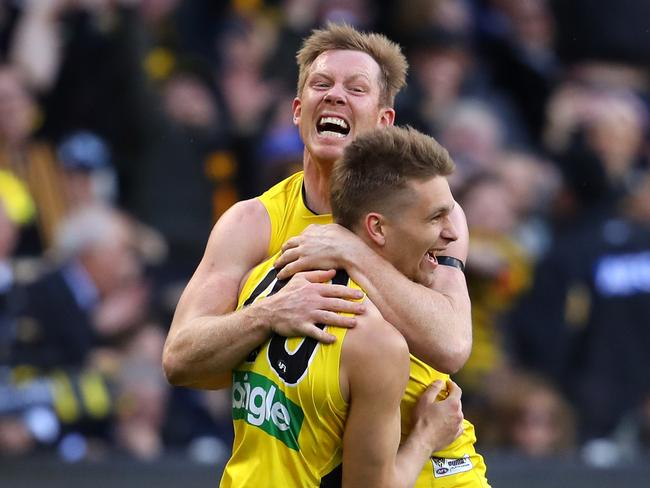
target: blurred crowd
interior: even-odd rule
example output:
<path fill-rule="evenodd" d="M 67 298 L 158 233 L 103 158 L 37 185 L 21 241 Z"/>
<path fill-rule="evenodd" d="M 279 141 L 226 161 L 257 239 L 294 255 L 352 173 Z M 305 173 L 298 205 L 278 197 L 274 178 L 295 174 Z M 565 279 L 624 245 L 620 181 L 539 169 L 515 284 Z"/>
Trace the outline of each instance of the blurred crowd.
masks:
<path fill-rule="evenodd" d="M 596 466 L 632 462 L 650 451 L 650 58 L 650 2 L 619 0 L 614 10 L 607 0 L 407 0 L 3 0 L 0 4 L 0 456 L 55 451 L 63 460 L 98 459 L 117 452 L 147 460 L 177 449 L 199 462 L 217 462 L 227 453 L 231 441 L 229 394 L 169 388 L 159 366 L 163 342 L 178 296 L 199 261 L 213 223 L 234 201 L 252 197 L 301 167 L 303 149 L 290 112 L 298 78 L 294 55 L 309 30 L 328 21 L 347 22 L 361 29 L 381 31 L 402 45 L 410 64 L 408 87 L 396 100 L 397 124 L 410 124 L 440 140 L 458 165 L 451 186 L 468 217 L 471 241 L 466 273 L 473 305 L 474 349 L 469 361 L 455 379 L 462 385 L 465 415 L 477 425 L 479 448 L 535 457 L 579 456 Z"/>

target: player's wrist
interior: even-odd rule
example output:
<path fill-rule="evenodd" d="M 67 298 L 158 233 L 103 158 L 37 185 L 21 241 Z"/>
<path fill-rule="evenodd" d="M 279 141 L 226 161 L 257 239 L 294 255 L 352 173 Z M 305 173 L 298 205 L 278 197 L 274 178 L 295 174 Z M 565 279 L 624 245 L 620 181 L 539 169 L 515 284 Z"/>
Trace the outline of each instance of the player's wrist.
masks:
<path fill-rule="evenodd" d="M 277 322 L 274 316 L 274 310 L 272 306 L 269 306 L 273 297 L 268 297 L 267 299 L 258 301 L 243 309 L 246 316 L 245 320 L 250 332 L 258 338 L 260 343 L 266 340 L 274 332 L 273 325 Z"/>
<path fill-rule="evenodd" d="M 439 443 L 437 438 L 432 438 L 431 429 L 427 427 L 426 423 L 417 419 L 409 435 L 408 440 L 411 445 L 411 448 L 418 451 L 429 455 L 438 449 L 438 445 Z"/>
<path fill-rule="evenodd" d="M 438 265 L 442 265 L 456 268 L 463 272 L 465 271 L 465 263 L 461 260 L 455 257 L 447 255 L 440 255 L 436 257 Z"/>

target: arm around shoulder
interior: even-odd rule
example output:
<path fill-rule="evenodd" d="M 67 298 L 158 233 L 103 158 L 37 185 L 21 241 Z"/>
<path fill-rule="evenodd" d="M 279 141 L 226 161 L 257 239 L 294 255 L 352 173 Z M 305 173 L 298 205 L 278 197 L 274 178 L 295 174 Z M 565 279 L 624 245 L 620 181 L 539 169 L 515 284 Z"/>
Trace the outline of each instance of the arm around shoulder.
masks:
<path fill-rule="evenodd" d="M 471 304 L 464 273 L 456 267 L 438 265 L 434 271 L 432 285 L 428 287 L 411 281 L 383 258 L 366 246 L 357 246 L 355 254 L 345 260 L 345 268 L 353 279 L 362 287 L 377 306 L 384 317 L 402 333 L 408 343 L 411 353 L 439 371 L 451 374 L 456 372 L 463 366 L 470 354 L 472 345 Z M 449 216 L 459 237 L 449 245 L 444 254 L 466 262 L 469 234 L 465 217 L 461 207 L 457 204 Z"/>

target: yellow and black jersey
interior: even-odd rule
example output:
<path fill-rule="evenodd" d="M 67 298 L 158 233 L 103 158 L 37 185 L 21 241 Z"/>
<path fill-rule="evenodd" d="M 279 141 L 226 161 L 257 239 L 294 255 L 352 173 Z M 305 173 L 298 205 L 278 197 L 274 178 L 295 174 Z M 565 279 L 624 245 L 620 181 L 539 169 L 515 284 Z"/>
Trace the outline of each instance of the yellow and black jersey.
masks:
<path fill-rule="evenodd" d="M 316 214 L 307 207 L 304 196 L 304 181 L 303 172 L 300 171 L 277 184 L 257 198 L 265 207 L 269 215 L 271 223 L 271 236 L 269 246 L 268 255 L 272 256 L 279 252 L 283 244 L 289 239 L 302 233 L 305 228 L 312 224 L 328 224 L 333 222 L 331 214 Z"/>
<path fill-rule="evenodd" d="M 337 337 L 336 342 L 327 346 L 310 338 L 287 338 L 276 335 L 251 354 L 233 373 L 232 396 L 232 411 L 235 435 L 232 455 L 224 470 L 220 486 L 224 488 L 249 487 L 306 487 L 339 486 L 343 432 L 348 406 L 341 393 L 339 379 L 339 367 L 342 347 L 347 329 L 330 327 L 327 331 Z M 285 283 L 277 280 L 275 269 L 271 266 L 277 256 L 256 267 L 243 287 L 238 306 L 240 308 L 279 291 Z M 354 286 L 344 271 L 339 270 L 332 283 Z"/>
<path fill-rule="evenodd" d="M 464 431 L 457 439 L 444 449 L 433 453 L 423 469 L 415 484 L 415 488 L 490 488 L 486 476 L 486 467 L 483 457 L 477 453 L 474 446 L 476 442 L 474 426 L 468 420 L 463 420 Z M 419 398 L 429 385 L 436 380 L 441 380 L 445 382 L 449 379 L 449 375 L 438 372 L 411 354 L 410 359 L 410 374 L 406 390 L 400 406 L 401 414 L 401 435 L 403 440 L 408 436 L 412 423 L 412 412 Z"/>
<path fill-rule="evenodd" d="M 274 337 L 251 355 L 233 374 L 233 415 L 235 426 L 235 439 L 232 458 L 227 464 L 221 487 L 266 486 L 300 487 L 307 486 L 341 486 L 340 469 L 335 469 L 341 462 L 342 437 L 347 408 L 339 389 L 339 363 L 342 345 L 347 329 L 328 327 L 328 332 L 337 336 L 337 341 L 331 345 L 322 345 L 311 339 Z M 283 284 L 277 280 L 272 265 L 285 241 L 301 233 L 308 225 L 333 223 L 331 214 L 316 215 L 307 207 L 304 200 L 303 173 L 299 172 L 282 181 L 259 197 L 267 210 L 271 221 L 270 259 L 259 265 L 248 278 L 240 296 L 238 307 L 246 306 L 256 300 L 278 291 Z M 418 478 L 416 488 L 488 487 L 485 463 L 474 447 L 476 439 L 473 425 L 465 419 L 463 434 L 447 448 L 433 454 Z M 450 376 L 440 373 L 411 355 L 410 377 L 401 406 L 402 440 L 410 432 L 412 409 L 427 386 L 437 379 L 446 381 Z M 343 272 L 338 272 L 333 282 L 359 287 Z M 260 413 L 263 391 L 267 418 Z M 274 418 L 281 421 L 282 429 L 273 423 Z M 272 410 L 280 397 L 283 402 Z M 257 392 L 251 405 L 252 392 Z M 328 484 L 320 485 L 324 478 Z"/>

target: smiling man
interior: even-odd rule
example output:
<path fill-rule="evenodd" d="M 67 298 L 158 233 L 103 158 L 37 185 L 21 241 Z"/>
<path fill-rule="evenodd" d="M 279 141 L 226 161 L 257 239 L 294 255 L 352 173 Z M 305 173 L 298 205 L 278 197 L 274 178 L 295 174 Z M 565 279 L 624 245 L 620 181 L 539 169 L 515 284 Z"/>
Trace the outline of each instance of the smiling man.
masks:
<path fill-rule="evenodd" d="M 313 339 L 287 338 L 275 334 L 233 371 L 233 415 L 235 435 L 232 457 L 225 467 L 221 488 L 270 487 L 368 486 L 393 488 L 419 486 L 430 486 L 434 478 L 433 467 L 423 468 L 433 453 L 453 444 L 469 457 L 462 464 L 481 469 L 482 459 L 472 450 L 471 424 L 461 424 L 460 389 L 448 378 L 410 356 L 403 336 L 383 319 L 370 300 L 363 300 L 367 312 L 357 317 L 357 326 L 351 329 L 320 326 L 336 336 L 337 342 L 323 346 Z M 334 219 L 356 234 L 362 241 L 412 281 L 430 286 L 437 265 L 432 255 L 445 249 L 458 238 L 449 216 L 455 204 L 445 177 L 454 169 L 447 152 L 431 138 L 411 129 L 391 127 L 363 133 L 346 149 L 344 158 L 336 165 L 332 177 L 332 206 Z M 260 306 L 275 308 L 274 301 L 282 292 L 299 297 L 301 292 L 290 282 L 277 279 L 277 271 L 273 266 L 277 254 L 255 268 L 243 285 L 238 308 Z M 340 269 L 332 280 L 337 286 L 359 287 Z M 444 401 L 434 401 L 445 384 L 442 395 Z M 456 438 L 469 426 L 468 433 Z M 405 413 L 400 423 L 400 409 Z"/>
<path fill-rule="evenodd" d="M 398 46 L 381 35 L 361 33 L 345 25 L 330 25 L 325 29 L 315 31 L 305 42 L 297 57 L 299 66 L 298 95 L 293 103 L 293 116 L 304 142 L 304 170 L 280 183 L 259 197 L 237 203 L 214 226 L 202 260 L 180 299 L 166 343 L 163 361 L 168 380 L 177 385 L 211 388 L 229 385 L 232 369 L 274 332 L 287 336 L 308 336 L 327 344 L 336 338 L 314 325 L 321 322 L 344 327 L 354 327 L 355 317 L 342 316 L 337 312 L 362 313 L 363 306 L 349 300 L 361 296 L 356 292 L 325 284 L 333 275 L 333 271 L 297 275 L 294 281 L 302 283 L 303 293 L 299 303 L 287 301 L 275 311 L 253 307 L 234 313 L 241 279 L 255 266 L 278 251 L 289 238 L 297 236 L 311 224 L 328 224 L 332 222 L 329 194 L 329 182 L 333 165 L 356 135 L 374 128 L 393 125 L 395 115 L 393 104 L 395 96 L 405 83 L 407 64 Z M 351 233 L 340 227 L 318 226 L 324 233 L 320 240 L 329 243 L 338 251 L 347 250 L 347 254 L 336 253 L 332 261 L 346 260 L 345 266 L 325 266 L 321 269 L 344 267 L 364 289 L 383 314 L 405 337 L 412 351 L 428 364 L 443 372 L 455 372 L 465 363 L 471 349 L 470 303 L 463 272 L 454 266 L 440 266 L 435 270 L 432 285 L 428 287 L 413 283 Z M 459 234 L 458 240 L 447 248 L 446 254 L 464 262 L 467 251 L 467 226 L 461 209 L 457 204 L 450 215 Z"/>
<path fill-rule="evenodd" d="M 232 370 L 274 333 L 288 337 L 311 337 L 322 343 L 332 343 L 338 338 L 330 331 L 321 330 L 319 323 L 342 327 L 355 327 L 357 320 L 353 315 L 364 313 L 366 305 L 353 301 L 364 296 L 359 290 L 329 283 L 337 269 L 346 269 L 380 311 L 383 317 L 398 329 L 407 341 L 410 351 L 425 363 L 444 373 L 455 372 L 465 363 L 471 349 L 470 303 L 462 267 L 467 251 L 467 227 L 461 208 L 456 204 L 449 216 L 457 230 L 458 239 L 447 247 L 445 254 L 453 259 L 437 257 L 439 263 L 453 266 L 435 266 L 428 286 L 410 280 L 357 236 L 342 226 L 328 225 L 311 227 L 311 238 L 306 234 L 289 241 L 288 250 L 276 266 L 284 265 L 283 273 L 290 275 L 299 268 L 307 269 L 310 262 L 309 244 L 318 243 L 318 265 L 311 268 L 326 270 L 294 274 L 289 283 L 296 293 L 288 293 L 288 286 L 272 297 L 236 311 L 240 283 L 253 267 L 277 253 L 288 239 L 299 235 L 311 224 L 331 224 L 330 177 L 334 164 L 355 137 L 372 129 L 391 126 L 395 120 L 394 98 L 405 82 L 407 63 L 398 46 L 381 35 L 361 33 L 345 25 L 328 25 L 325 29 L 313 31 L 298 54 L 299 75 L 297 96 L 293 103 L 293 117 L 304 143 L 304 170 L 281 182 L 259 197 L 236 204 L 215 224 L 202 260 L 180 299 L 165 346 L 163 365 L 169 381 L 177 385 L 207 388 L 230 386 Z M 323 252 L 323 246 L 331 248 L 332 253 Z"/>

